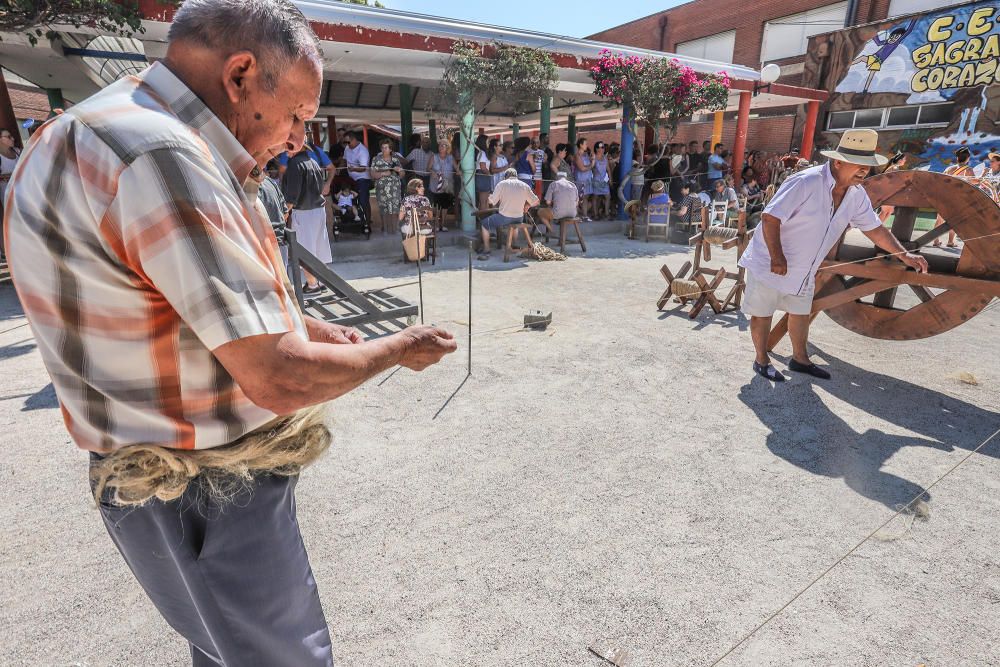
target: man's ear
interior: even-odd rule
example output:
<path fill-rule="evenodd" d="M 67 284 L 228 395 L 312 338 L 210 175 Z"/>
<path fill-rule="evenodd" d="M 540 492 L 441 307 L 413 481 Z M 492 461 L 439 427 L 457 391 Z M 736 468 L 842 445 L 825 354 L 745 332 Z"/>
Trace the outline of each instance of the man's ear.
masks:
<path fill-rule="evenodd" d="M 245 98 L 248 86 L 259 76 L 259 69 L 256 57 L 251 51 L 239 51 L 229 56 L 225 61 L 223 68 L 223 86 L 230 103 L 235 105 Z"/>

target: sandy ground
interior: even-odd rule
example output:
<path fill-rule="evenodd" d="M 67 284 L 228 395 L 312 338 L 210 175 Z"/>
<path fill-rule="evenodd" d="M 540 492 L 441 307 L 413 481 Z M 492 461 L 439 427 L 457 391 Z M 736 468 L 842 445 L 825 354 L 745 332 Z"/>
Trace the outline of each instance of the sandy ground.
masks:
<path fill-rule="evenodd" d="M 463 337 L 460 352 L 423 374 L 389 372 L 332 406 L 336 448 L 302 478 L 298 494 L 300 519 L 341 665 L 604 665 L 587 646 L 616 646 L 629 652 L 628 665 L 708 665 L 1000 426 L 1000 306 L 946 334 L 916 342 L 882 342 L 854 335 L 821 316 L 813 330 L 814 355 L 834 372 L 829 383 L 797 377 L 777 388 L 752 375 L 748 323 L 739 315 L 657 313 L 661 262 L 679 267 L 688 249 L 609 236 L 591 239 L 591 253 L 559 263 L 476 264 L 472 376 L 466 379 L 466 255 L 452 247 L 425 277 L 426 317 Z M 0 419 L 2 447 L 0 665 L 188 665 L 186 644 L 162 622 L 115 550 L 87 496 L 84 455 L 70 444 L 34 343 L 21 315 L 10 286 L 0 287 Z M 899 519 L 852 555 L 721 664 L 727 665 L 998 665 L 1000 437 L 930 491 L 928 520 Z M 366 288 L 412 277 L 414 267 L 385 261 L 341 265 L 342 274 Z M 536 308 L 554 311 L 554 325 L 546 332 L 517 332 L 523 312 Z M 979 384 L 960 382 L 961 373 L 971 373 Z M 398 291 L 416 299 L 416 287 Z"/>

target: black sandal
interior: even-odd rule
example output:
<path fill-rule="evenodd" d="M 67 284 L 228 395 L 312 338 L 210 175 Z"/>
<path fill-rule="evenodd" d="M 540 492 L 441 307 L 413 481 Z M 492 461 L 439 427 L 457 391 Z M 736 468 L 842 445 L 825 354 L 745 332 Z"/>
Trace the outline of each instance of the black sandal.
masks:
<path fill-rule="evenodd" d="M 753 364 L 753 368 L 756 373 L 769 380 L 775 382 L 782 382 L 786 380 L 785 376 L 781 373 L 771 364 L 767 364 L 766 366 L 762 365 L 755 361 Z"/>
<path fill-rule="evenodd" d="M 804 373 L 820 379 L 831 379 L 831 374 L 827 371 L 817 366 L 813 363 L 805 364 L 800 363 L 793 359 L 789 363 L 789 370 L 796 372 Z"/>

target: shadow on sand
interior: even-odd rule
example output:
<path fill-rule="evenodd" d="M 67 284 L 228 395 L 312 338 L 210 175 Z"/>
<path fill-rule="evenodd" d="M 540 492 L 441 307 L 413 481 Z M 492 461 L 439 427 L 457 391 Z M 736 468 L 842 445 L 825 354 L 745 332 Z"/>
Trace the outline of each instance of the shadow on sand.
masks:
<path fill-rule="evenodd" d="M 767 438 L 767 446 L 775 455 L 814 474 L 843 479 L 847 486 L 862 496 L 877 501 L 894 510 L 899 509 L 924 492 L 924 488 L 916 483 L 883 470 L 885 463 L 904 447 L 928 447 L 945 451 L 956 449 L 974 450 L 1000 426 L 1000 414 L 909 382 L 865 370 L 817 349 L 813 353 L 827 362 L 833 377 L 830 381 L 796 381 L 775 385 L 758 376 L 741 388 L 739 397 L 771 431 Z M 891 434 L 874 428 L 861 432 L 856 431 L 823 401 L 822 393 L 840 400 L 914 435 Z M 1000 437 L 980 451 L 982 455 L 1000 458 Z"/>

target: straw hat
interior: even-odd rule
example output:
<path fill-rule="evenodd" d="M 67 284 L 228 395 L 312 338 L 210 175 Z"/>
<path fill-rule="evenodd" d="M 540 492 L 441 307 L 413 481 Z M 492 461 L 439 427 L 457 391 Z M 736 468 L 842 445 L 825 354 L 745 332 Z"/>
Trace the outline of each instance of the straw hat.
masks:
<path fill-rule="evenodd" d="M 663 192 L 665 188 L 663 181 L 657 180 L 652 184 L 651 188 L 652 192 Z"/>
<path fill-rule="evenodd" d="M 825 150 L 820 153 L 831 159 L 864 166 L 882 166 L 888 163 L 888 159 L 876 153 L 878 135 L 876 131 L 868 129 L 858 129 L 845 131 L 836 150 Z"/>

